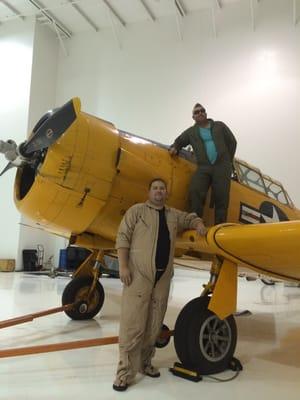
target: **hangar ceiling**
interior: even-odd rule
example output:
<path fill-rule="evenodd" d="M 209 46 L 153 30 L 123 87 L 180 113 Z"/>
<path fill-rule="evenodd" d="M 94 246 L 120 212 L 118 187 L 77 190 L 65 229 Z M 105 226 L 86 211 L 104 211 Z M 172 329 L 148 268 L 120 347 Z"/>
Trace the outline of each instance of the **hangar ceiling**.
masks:
<path fill-rule="evenodd" d="M 216 29 L 215 12 L 221 12 L 227 7 L 237 5 L 242 2 L 246 4 L 249 8 L 249 18 L 251 18 L 253 29 L 255 24 L 255 13 L 259 5 L 263 0 L 0 0 L 0 25 L 5 24 L 12 20 L 18 19 L 23 21 L 27 18 L 34 17 L 42 24 L 46 24 L 57 33 L 60 38 L 69 38 L 82 32 L 91 31 L 101 32 L 103 28 L 110 27 L 116 31 L 118 25 L 125 29 L 132 24 L 139 22 L 148 21 L 155 23 L 164 17 L 173 16 L 177 21 L 180 35 L 180 25 L 182 20 L 189 15 L 204 10 L 210 10 L 212 23 L 215 33 Z M 296 26 L 297 22 L 297 4 L 298 0 L 291 0 L 291 20 Z"/>

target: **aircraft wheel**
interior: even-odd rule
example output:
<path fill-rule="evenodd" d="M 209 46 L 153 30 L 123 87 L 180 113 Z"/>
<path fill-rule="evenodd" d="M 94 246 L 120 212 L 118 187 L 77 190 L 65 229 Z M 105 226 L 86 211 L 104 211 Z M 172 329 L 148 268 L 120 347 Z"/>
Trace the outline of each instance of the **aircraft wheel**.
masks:
<path fill-rule="evenodd" d="M 272 279 L 268 278 L 261 278 L 261 281 L 266 285 L 271 285 L 269 286 L 275 285 L 275 283 Z"/>
<path fill-rule="evenodd" d="M 221 372 L 228 368 L 233 356 L 235 350 L 237 338 L 237 331 L 235 321 L 232 315 L 221 321 L 215 314 L 208 310 L 209 296 L 195 298 L 187 304 L 180 313 L 175 324 L 174 339 L 175 348 L 178 356 L 181 362 L 185 367 L 198 370 L 203 375 Z"/>
<path fill-rule="evenodd" d="M 203 297 L 199 297 L 192 300 L 183 307 L 177 318 L 174 329 L 174 343 L 176 352 L 181 362 L 185 365 L 189 364 L 190 360 L 187 354 L 186 348 L 187 344 L 185 339 L 187 334 L 187 332 L 190 328 L 191 318 L 190 319 L 191 310 L 193 310 L 196 304 L 198 304 L 200 299 Z M 203 299 L 207 299 L 204 296 Z"/>
<path fill-rule="evenodd" d="M 163 324 L 161 329 L 161 333 L 160 335 L 157 339 L 155 345 L 156 348 L 162 348 L 167 346 L 170 341 L 171 336 L 167 334 L 170 332 L 170 331 L 167 325 Z M 164 335 L 165 334 L 167 335 Z"/>
<path fill-rule="evenodd" d="M 62 299 L 62 305 L 73 304 L 71 303 L 77 302 L 76 306 L 70 309 L 65 311 L 65 312 L 71 319 L 76 320 L 83 320 L 92 319 L 99 312 L 103 305 L 105 296 L 104 290 L 102 285 L 98 280 L 97 282 L 94 291 L 88 301 L 87 298 L 89 291 L 93 281 L 93 278 L 89 277 L 79 277 L 71 280 L 65 288 L 63 292 Z"/>

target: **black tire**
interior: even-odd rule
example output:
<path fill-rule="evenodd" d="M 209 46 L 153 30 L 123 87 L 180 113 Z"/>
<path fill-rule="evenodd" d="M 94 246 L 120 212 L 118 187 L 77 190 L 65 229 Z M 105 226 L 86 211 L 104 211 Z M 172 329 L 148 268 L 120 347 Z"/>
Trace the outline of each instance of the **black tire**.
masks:
<path fill-rule="evenodd" d="M 65 288 L 63 292 L 62 299 L 62 305 L 71 304 L 78 301 L 78 305 L 77 306 L 65 311 L 65 312 L 71 319 L 76 320 L 85 320 L 92 319 L 101 309 L 103 305 L 105 296 L 104 290 L 102 285 L 98 280 L 96 283 L 95 289 L 88 303 L 86 301 L 86 297 L 93 282 L 93 278 L 89 277 L 79 277 L 71 280 Z"/>
<path fill-rule="evenodd" d="M 246 276 L 246 280 L 249 281 L 254 281 L 258 278 L 247 276 Z"/>
<path fill-rule="evenodd" d="M 187 345 L 184 339 L 187 334 L 191 320 L 191 312 L 198 302 L 200 298 L 195 298 L 185 305 L 179 314 L 176 321 L 174 329 L 174 343 L 177 355 L 180 360 L 184 365 L 188 365 L 190 361 L 189 357 L 187 356 L 186 347 Z M 207 297 L 203 297 L 204 300 Z"/>
<path fill-rule="evenodd" d="M 261 280 L 265 285 L 269 285 L 270 286 L 275 285 L 275 283 L 272 279 L 268 278 L 261 278 Z"/>
<path fill-rule="evenodd" d="M 163 337 L 161 337 L 159 336 L 156 341 L 155 346 L 157 348 L 163 348 L 167 346 L 170 341 L 171 336 Z M 169 332 L 170 330 L 167 325 L 163 324 L 161 330 L 161 332 Z"/>
<path fill-rule="evenodd" d="M 175 349 L 180 360 L 184 366 L 198 371 L 203 375 L 218 373 L 228 369 L 230 361 L 231 361 L 235 350 L 237 338 L 237 331 L 235 321 L 232 315 L 221 321 L 215 314 L 208 310 L 209 297 L 200 297 L 193 300 L 186 305 L 178 316 L 175 327 L 174 338 Z"/>

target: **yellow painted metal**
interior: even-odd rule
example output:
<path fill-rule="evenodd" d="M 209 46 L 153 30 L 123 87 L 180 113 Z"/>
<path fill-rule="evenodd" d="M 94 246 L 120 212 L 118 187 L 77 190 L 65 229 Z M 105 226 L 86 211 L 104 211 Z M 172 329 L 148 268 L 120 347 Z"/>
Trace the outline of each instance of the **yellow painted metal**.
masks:
<path fill-rule="evenodd" d="M 300 220 L 273 223 L 243 225 L 239 224 L 224 224 L 215 226 L 209 229 L 206 238 L 201 237 L 194 231 L 186 231 L 178 240 L 178 247 L 201 252 L 216 254 L 229 260 L 236 264 L 244 266 L 264 274 L 273 276 L 281 279 L 300 280 L 300 249 L 299 245 L 300 231 Z"/>
<path fill-rule="evenodd" d="M 90 290 L 90 293 L 92 293 L 95 287 L 96 282 L 101 274 L 101 272 L 99 268 L 95 268 L 96 262 L 100 263 L 104 265 L 105 265 L 104 256 L 104 252 L 101 248 L 101 250 L 92 249 L 91 253 L 83 262 L 74 272 L 73 274 L 73 278 L 83 277 L 88 276 L 94 278 L 93 284 Z"/>
<path fill-rule="evenodd" d="M 290 220 L 296 219 L 300 219 L 300 212 L 294 206 L 281 203 L 263 193 L 257 191 L 247 186 L 232 180 L 231 191 L 229 208 L 228 217 L 228 221 L 233 222 L 239 222 L 240 204 L 242 203 L 247 204 L 254 208 L 259 209 L 262 203 L 262 202 L 266 201 L 273 204 L 281 209 L 286 215 Z"/>
<path fill-rule="evenodd" d="M 15 202 L 20 211 L 49 231 L 59 232 L 64 236 L 68 237 L 73 234 L 79 234 L 87 230 L 108 200 L 116 170 L 115 165 L 117 152 L 119 145 L 119 134 L 113 125 L 84 113 L 80 112 L 80 104 L 79 99 L 74 99 L 77 118 L 65 133 L 50 147 L 29 191 L 22 199 L 20 189 L 23 170 L 19 169 L 17 173 L 15 188 Z"/>
<path fill-rule="evenodd" d="M 77 246 L 82 247 L 89 249 L 99 249 L 110 250 L 114 249 L 115 245 L 114 241 L 108 240 L 101 237 L 99 235 L 83 233 L 84 234 L 74 235 L 70 240 L 70 244 Z"/>
<path fill-rule="evenodd" d="M 148 184 L 151 179 L 158 177 L 165 179 L 168 184 L 169 198 L 168 204 L 178 208 L 185 209 L 187 200 L 186 197 L 186 191 L 179 190 L 179 186 L 174 187 L 173 182 L 177 182 L 180 177 L 175 175 L 182 167 L 182 177 L 181 181 L 184 188 L 188 188 L 189 178 L 195 166 L 182 159 L 176 161 L 172 160 L 166 150 L 145 140 L 124 135 L 120 137 L 120 146 L 118 161 L 116 165 L 116 175 L 113 182 L 112 189 L 107 202 L 91 225 L 89 230 L 104 238 L 111 240 L 115 240 L 117 230 L 120 223 L 121 219 L 128 208 L 133 204 L 145 201 L 148 191 Z"/>
<path fill-rule="evenodd" d="M 193 231 L 188 231 L 184 232 L 181 236 L 177 238 L 176 243 L 176 248 L 180 249 L 184 249 L 187 251 L 195 251 L 203 253 L 214 254 L 214 252 L 210 247 L 207 241 L 206 237 L 198 235 L 196 231 L 192 230 Z"/>
<path fill-rule="evenodd" d="M 237 295 L 237 264 L 225 259 L 222 264 L 220 272 L 215 286 L 213 292 L 211 299 L 208 306 L 208 309 L 215 313 L 221 320 L 232 314 L 236 311 Z"/>
<path fill-rule="evenodd" d="M 35 180 L 34 184 L 24 200 L 17 201 L 19 211 L 37 222 L 42 226 L 56 231 L 61 229 L 63 234 L 69 235 L 79 233 L 86 230 L 97 213 L 103 203 L 94 197 L 87 196 L 81 205 L 84 194 L 67 188 L 56 183 L 49 179 L 38 175 Z"/>
<path fill-rule="evenodd" d="M 206 238 L 201 237 L 194 231 L 187 231 L 178 240 L 177 247 L 195 251 L 216 254 L 224 259 L 215 286 L 211 288 L 213 293 L 208 308 L 222 319 L 236 311 L 237 283 L 237 269 L 238 265 L 245 266 L 265 275 L 269 275 L 280 279 L 300 281 L 300 249 L 299 245 L 300 231 L 300 220 L 276 223 L 244 225 L 232 224 L 224 224 L 212 227 L 208 232 Z"/>
<path fill-rule="evenodd" d="M 300 220 L 296 221 L 289 221 L 277 223 L 242 225 L 236 225 L 228 224 L 216 226 L 210 229 L 207 236 L 207 240 L 209 245 L 214 252 L 236 263 L 241 264 L 265 274 L 284 279 L 300 280 L 300 249 L 299 245 L 300 231 Z"/>
<path fill-rule="evenodd" d="M 241 203 L 246 204 L 258 210 L 263 202 L 267 202 L 273 204 L 281 209 L 286 215 L 289 220 L 300 219 L 300 211 L 296 207 L 291 204 L 289 205 L 280 203 L 274 199 L 269 197 L 265 194 L 257 191 L 245 185 L 235 181 L 231 181 L 230 197 L 227 220 L 231 222 L 239 222 Z M 210 198 L 210 194 L 209 194 L 205 205 L 204 214 L 204 218 L 207 226 L 212 226 L 214 223 L 214 208 L 209 208 Z"/>
<path fill-rule="evenodd" d="M 74 98 L 73 102 L 77 118 L 61 137 L 48 149 L 45 157 L 32 180 L 30 188 L 24 192 L 22 180 L 24 170 L 18 169 L 15 184 L 15 202 L 20 211 L 39 224 L 41 228 L 68 237 L 76 238 L 75 243 L 92 249 L 112 247 L 121 218 L 129 207 L 136 203 L 146 201 L 149 181 L 157 176 L 166 180 L 169 193 L 168 205 L 187 211 L 187 195 L 190 178 L 197 165 L 180 157 L 171 158 L 166 148 L 146 140 L 118 131 L 113 124 L 80 111 L 80 99 Z M 176 246 L 177 254 L 192 251 L 212 254 L 217 253 L 236 263 L 242 263 L 261 272 L 285 278 L 300 279 L 300 268 L 296 260 L 300 259 L 295 247 L 299 237 L 298 225 L 281 223 L 269 229 L 269 224 L 261 224 L 233 227 L 224 226 L 211 229 L 206 239 L 198 237 L 194 232 L 188 232 L 178 239 Z M 258 210 L 263 200 L 278 206 L 291 220 L 300 219 L 300 212 L 292 204 L 286 205 L 232 180 L 228 220 L 235 223 L 239 222 L 241 202 Z M 209 195 L 203 218 L 207 226 L 212 225 L 213 219 L 213 208 L 209 207 L 210 197 Z"/>
<path fill-rule="evenodd" d="M 99 273 L 93 269 L 93 268 L 95 264 L 98 253 L 98 250 L 93 250 L 91 253 L 83 262 L 74 272 L 72 277 L 75 278 L 88 276 L 94 278 L 95 274 Z"/>

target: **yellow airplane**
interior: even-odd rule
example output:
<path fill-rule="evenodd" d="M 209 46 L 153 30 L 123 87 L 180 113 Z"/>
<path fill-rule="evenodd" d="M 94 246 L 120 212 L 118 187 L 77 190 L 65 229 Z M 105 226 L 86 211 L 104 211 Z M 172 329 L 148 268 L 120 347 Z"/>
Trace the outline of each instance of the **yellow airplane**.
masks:
<path fill-rule="evenodd" d="M 104 301 L 104 291 L 100 282 L 101 266 L 105 264 L 105 254 L 113 252 L 117 230 L 123 215 L 130 206 L 147 198 L 148 182 L 155 177 L 161 177 L 167 182 L 169 195 L 168 205 L 186 211 L 186 196 L 191 175 L 196 168 L 192 153 L 183 149 L 177 158 L 170 158 L 167 146 L 118 130 L 113 124 L 83 112 L 78 98 L 74 98 L 63 106 L 48 113 L 40 119 L 27 141 L 18 146 L 12 141 L 0 142 L 0 152 L 4 153 L 9 162 L 3 173 L 12 167 L 17 166 L 14 196 L 16 205 L 20 212 L 34 221 L 45 230 L 69 238 L 71 244 L 92 250 L 91 254 L 73 274 L 73 278 L 63 292 L 62 305 L 73 304 L 66 312 L 72 319 L 91 319 L 100 311 Z M 200 296 L 186 304 L 177 319 L 174 331 L 174 338 L 177 355 L 183 364 L 207 374 L 219 372 L 227 368 L 234 353 L 237 337 L 237 330 L 233 315 L 236 310 L 237 284 L 237 266 L 241 265 L 276 278 L 300 281 L 300 211 L 295 208 L 288 195 L 280 183 L 262 174 L 257 168 L 235 158 L 235 172 L 232 179 L 228 217 L 228 223 L 211 227 L 206 238 L 200 237 L 193 231 L 186 232 L 176 241 L 176 255 L 191 254 L 200 258 L 209 257 L 213 260 L 210 279 Z M 207 226 L 213 226 L 213 200 L 209 194 L 205 209 L 204 219 Z"/>

